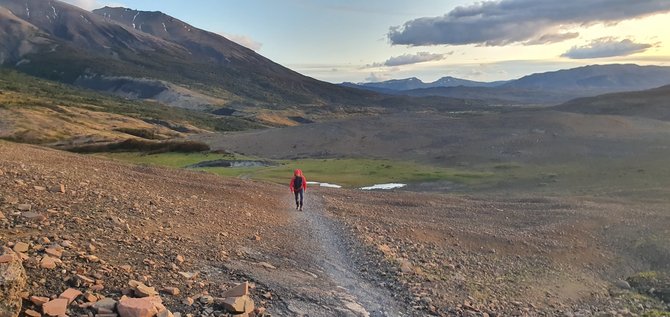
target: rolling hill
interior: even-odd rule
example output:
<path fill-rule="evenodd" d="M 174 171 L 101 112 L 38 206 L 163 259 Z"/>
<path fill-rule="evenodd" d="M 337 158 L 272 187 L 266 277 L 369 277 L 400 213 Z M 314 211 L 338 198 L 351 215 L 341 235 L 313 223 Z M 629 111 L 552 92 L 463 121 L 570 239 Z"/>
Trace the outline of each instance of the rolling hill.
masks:
<path fill-rule="evenodd" d="M 659 120 L 670 121 L 670 85 L 643 91 L 617 93 L 608 94 L 592 97 L 575 99 L 561 105 L 554 107 L 555 110 L 578 113 L 616 115 L 640 117 L 655 119 Z"/>

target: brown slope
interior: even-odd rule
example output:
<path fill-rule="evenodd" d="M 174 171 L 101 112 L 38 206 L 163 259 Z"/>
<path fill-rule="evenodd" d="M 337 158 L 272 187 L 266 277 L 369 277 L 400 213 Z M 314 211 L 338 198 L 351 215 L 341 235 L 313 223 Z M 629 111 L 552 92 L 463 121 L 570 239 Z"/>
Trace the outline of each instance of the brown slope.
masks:
<path fill-rule="evenodd" d="M 39 46 L 48 44 L 50 41 L 45 35 L 40 33 L 37 27 L 16 16 L 8 9 L 0 7 L 0 21 L 4 21 L 0 26 L 0 64 L 4 64 L 5 60 L 12 61 L 17 61 L 22 56 L 32 51 L 36 50 Z"/>
<path fill-rule="evenodd" d="M 181 292 L 174 296 L 161 294 L 166 306 L 175 311 L 200 314 L 206 307 L 199 304 L 189 306 L 181 303 L 188 297 L 197 298 L 208 290 L 215 297 L 242 277 L 232 272 L 219 272 L 222 261 L 229 255 L 235 259 L 237 250 L 263 249 L 264 242 L 250 239 L 257 233 L 272 242 L 274 237 L 265 231 L 271 226 L 280 226 L 286 222 L 286 215 L 275 201 L 281 187 L 234 179 L 226 180 L 210 174 L 132 166 L 58 151 L 0 141 L 0 248 L 10 242 L 24 242 L 35 246 L 25 253 L 30 256 L 24 263 L 28 273 L 28 291 L 31 295 L 44 296 L 57 295 L 71 286 L 84 291 L 91 290 L 77 275 L 98 279 L 105 288 L 94 292 L 117 300 L 130 279 L 139 280 L 159 290 L 168 286 L 180 288 Z M 39 266 L 39 258 L 44 255 L 44 248 L 66 245 L 68 240 L 71 246 L 64 248 L 58 269 L 44 269 Z M 18 204 L 29 204 L 32 212 L 46 217 L 42 222 L 18 211 Z M 180 276 L 177 271 L 201 273 L 190 280 Z M 25 309 L 42 310 L 25 300 Z M 260 286 L 251 293 L 257 299 L 262 292 Z M 72 304 L 69 309 L 73 312 L 86 312 Z M 175 261 L 177 254 L 184 257 L 184 263 Z M 100 261 L 91 260 L 90 255 L 97 257 Z M 60 193 L 60 185 L 66 190 Z"/>

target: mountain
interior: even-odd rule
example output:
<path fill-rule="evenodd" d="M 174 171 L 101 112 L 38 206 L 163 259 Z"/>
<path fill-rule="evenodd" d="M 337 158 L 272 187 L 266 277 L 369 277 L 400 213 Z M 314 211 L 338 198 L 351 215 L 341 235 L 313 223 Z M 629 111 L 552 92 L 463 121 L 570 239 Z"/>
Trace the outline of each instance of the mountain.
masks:
<path fill-rule="evenodd" d="M 341 84 L 344 86 L 359 88 L 385 93 L 389 93 L 393 94 L 398 92 L 417 89 L 423 89 L 441 87 L 456 87 L 460 86 L 469 87 L 494 87 L 506 83 L 505 81 L 487 82 L 481 82 L 462 79 L 449 76 L 445 76 L 433 82 L 426 83 L 415 77 L 404 79 L 397 79 L 379 82 L 357 83 L 359 84 L 347 82 Z"/>
<path fill-rule="evenodd" d="M 607 94 L 593 97 L 576 99 L 552 108 L 560 111 L 589 114 L 599 114 L 641 117 L 661 120 L 670 121 L 670 85 L 642 91 Z"/>
<path fill-rule="evenodd" d="M 400 92 L 410 96 L 439 96 L 455 98 L 476 99 L 485 100 L 490 103 L 503 104 L 517 104 L 552 105 L 560 104 L 576 98 L 595 96 L 608 93 L 649 89 L 670 84 L 670 67 L 652 66 L 640 66 L 632 64 L 615 64 L 611 65 L 595 65 L 530 75 L 493 87 L 438 87 L 417 89 Z"/>
<path fill-rule="evenodd" d="M 143 12 L 120 8 L 103 8 L 92 13 L 59 1 L 33 0 L 0 0 L 0 60 L 5 67 L 10 67 L 31 75 L 88 88 L 139 98 L 156 99 L 184 107 L 200 109 L 204 107 L 240 104 L 259 104 L 275 106 L 343 104 L 366 105 L 375 94 L 323 82 L 301 75 L 217 34 L 201 30 L 160 12 Z"/>
<path fill-rule="evenodd" d="M 652 66 L 641 66 L 633 64 L 614 64 L 610 65 L 593 65 L 564 70 L 529 75 L 505 84 L 501 87 L 512 88 L 550 90 L 587 91 L 630 91 L 654 88 L 670 84 L 670 67 Z"/>

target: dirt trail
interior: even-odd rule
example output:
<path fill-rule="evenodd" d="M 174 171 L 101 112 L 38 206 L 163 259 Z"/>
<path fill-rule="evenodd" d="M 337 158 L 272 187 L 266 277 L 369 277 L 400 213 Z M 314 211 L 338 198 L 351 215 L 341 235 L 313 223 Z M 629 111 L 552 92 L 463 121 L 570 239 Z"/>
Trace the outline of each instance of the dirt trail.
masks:
<path fill-rule="evenodd" d="M 329 217 L 324 207 L 320 191 L 312 191 L 306 198 L 306 210 L 301 212 L 286 206 L 278 207 L 289 209 L 288 213 L 291 225 L 281 229 L 287 239 L 293 239 L 283 254 L 270 255 L 269 258 L 258 258 L 256 261 L 267 260 L 275 264 L 276 270 L 234 261 L 228 264 L 229 268 L 251 271 L 250 277 L 272 289 L 279 297 L 281 304 L 273 306 L 273 313 L 282 316 L 353 316 L 380 317 L 411 316 L 402 308 L 401 300 L 395 299 L 387 289 L 369 282 L 359 274 L 361 267 L 356 265 L 356 259 L 362 254 L 357 249 L 357 243 L 348 233 L 341 224 Z"/>

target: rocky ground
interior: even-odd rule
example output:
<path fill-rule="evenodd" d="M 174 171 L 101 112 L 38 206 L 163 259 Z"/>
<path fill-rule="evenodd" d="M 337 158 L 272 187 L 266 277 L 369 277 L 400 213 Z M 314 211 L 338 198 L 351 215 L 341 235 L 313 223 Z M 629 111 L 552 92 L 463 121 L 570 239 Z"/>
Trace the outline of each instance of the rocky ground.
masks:
<path fill-rule="evenodd" d="M 649 201 L 634 203 L 627 201 L 587 197 L 565 198 L 517 198 L 489 196 L 485 199 L 465 196 L 422 194 L 402 192 L 364 194 L 339 190 L 330 192 L 326 200 L 328 211 L 343 221 L 353 234 L 366 244 L 367 262 L 360 264 L 369 279 L 382 279 L 389 289 L 399 293 L 409 292 L 411 306 L 431 314 L 449 316 L 669 316 L 668 298 L 660 294 L 659 289 L 670 290 L 670 283 L 657 281 L 656 287 L 631 288 L 636 276 L 645 275 L 644 271 L 668 271 L 668 246 L 651 249 L 639 245 L 662 235 L 667 242 L 670 217 L 666 210 L 667 203 Z"/>
<path fill-rule="evenodd" d="M 283 186 L 236 179 L 226 179 L 205 173 L 137 166 L 29 146 L 0 142 L 0 245 L 21 257 L 27 278 L 22 295 L 23 313 L 35 317 L 50 310 L 40 306 L 47 299 L 68 298 L 67 314 L 108 317 L 121 313 L 120 309 L 99 310 L 90 303 L 113 300 L 122 302 L 139 297 L 160 298 L 160 304 L 178 316 L 227 316 L 232 313 L 224 298 L 243 298 L 228 291 L 248 281 L 248 302 L 254 302 L 255 315 L 294 316 L 508 316 L 512 315 L 545 316 L 633 316 L 653 312 L 661 316 L 668 307 L 659 300 L 665 286 L 624 281 L 638 272 L 668 272 L 664 245 L 655 247 L 656 258 L 643 258 L 635 247 L 642 237 L 666 234 L 670 218 L 663 202 L 631 203 L 580 198 L 482 198 L 400 192 L 376 193 L 329 189 L 308 189 L 305 212 L 294 211 L 288 190 Z M 644 284 L 643 295 L 630 288 Z"/>

